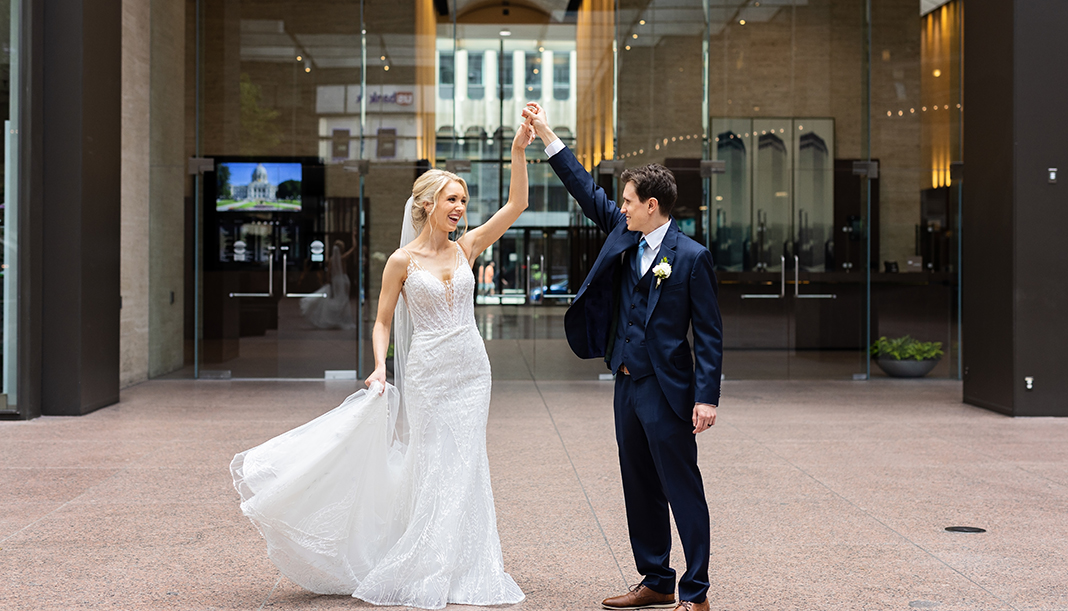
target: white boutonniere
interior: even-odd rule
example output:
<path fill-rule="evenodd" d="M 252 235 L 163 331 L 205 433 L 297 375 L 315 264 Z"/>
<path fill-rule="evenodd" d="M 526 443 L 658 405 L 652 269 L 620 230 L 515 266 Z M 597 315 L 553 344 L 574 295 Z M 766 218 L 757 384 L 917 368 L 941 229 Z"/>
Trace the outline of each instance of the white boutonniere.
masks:
<path fill-rule="evenodd" d="M 653 270 L 654 276 L 657 278 L 656 285 L 658 289 L 662 281 L 668 279 L 672 272 L 672 267 L 668 262 L 667 257 L 664 257 L 661 262 L 654 267 Z"/>

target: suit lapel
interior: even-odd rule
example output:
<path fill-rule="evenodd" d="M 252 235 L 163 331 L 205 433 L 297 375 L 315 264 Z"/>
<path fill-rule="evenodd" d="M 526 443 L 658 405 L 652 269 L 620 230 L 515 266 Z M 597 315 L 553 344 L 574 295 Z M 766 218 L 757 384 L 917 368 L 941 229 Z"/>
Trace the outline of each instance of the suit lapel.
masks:
<path fill-rule="evenodd" d="M 661 263 L 666 259 L 669 266 L 672 266 L 675 260 L 678 235 L 678 230 L 673 217 L 669 222 L 669 226 L 661 247 L 648 273 L 653 274 L 652 269 Z M 650 280 L 650 292 L 645 324 L 647 329 L 652 314 L 658 303 L 663 286 L 663 281 L 658 288 L 656 280 L 653 276 Z"/>

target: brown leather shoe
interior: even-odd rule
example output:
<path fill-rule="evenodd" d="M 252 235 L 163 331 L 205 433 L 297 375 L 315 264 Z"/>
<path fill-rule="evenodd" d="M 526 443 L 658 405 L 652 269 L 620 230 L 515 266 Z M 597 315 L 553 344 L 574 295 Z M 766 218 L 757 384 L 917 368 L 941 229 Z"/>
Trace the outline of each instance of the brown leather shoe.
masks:
<path fill-rule="evenodd" d="M 660 608 L 671 609 L 677 606 L 674 593 L 662 594 L 652 590 L 642 584 L 638 584 L 625 594 L 615 597 L 607 598 L 601 603 L 605 609 L 624 610 Z M 705 611 L 709 607 L 705 602 Z"/>
<path fill-rule="evenodd" d="M 707 596 L 705 601 L 698 603 L 690 601 L 680 601 L 674 611 L 710 611 L 710 605 Z"/>

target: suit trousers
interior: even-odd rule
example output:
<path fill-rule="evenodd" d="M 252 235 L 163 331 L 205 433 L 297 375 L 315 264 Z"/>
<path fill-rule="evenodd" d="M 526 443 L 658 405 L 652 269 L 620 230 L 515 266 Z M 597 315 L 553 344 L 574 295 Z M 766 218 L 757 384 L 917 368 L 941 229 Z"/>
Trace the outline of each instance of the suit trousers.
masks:
<path fill-rule="evenodd" d="M 614 399 L 615 425 L 630 539 L 637 569 L 644 577 L 642 583 L 654 591 L 667 594 L 675 591 L 676 575 L 670 564 L 671 535 L 670 516 L 673 512 L 683 548 L 687 567 L 678 583 L 679 600 L 703 602 L 709 587 L 708 572 L 710 549 L 709 512 L 697 460 L 697 446 L 692 423 L 679 417 L 666 400 L 655 374 L 636 379 L 619 371 L 616 376 Z"/>

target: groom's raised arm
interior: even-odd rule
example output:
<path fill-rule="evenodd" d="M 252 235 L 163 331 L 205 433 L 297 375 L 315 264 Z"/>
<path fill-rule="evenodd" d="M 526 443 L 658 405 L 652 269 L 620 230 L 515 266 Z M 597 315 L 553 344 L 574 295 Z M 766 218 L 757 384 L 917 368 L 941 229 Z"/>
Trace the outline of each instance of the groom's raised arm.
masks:
<path fill-rule="evenodd" d="M 529 109 L 523 110 L 523 116 L 532 122 L 535 131 L 545 145 L 550 164 L 570 194 L 579 204 L 585 215 L 603 231 L 608 234 L 621 222 L 625 222 L 625 217 L 616 205 L 579 162 L 569 148 L 562 143 L 548 125 L 544 110 L 539 108 L 536 114 Z"/>

